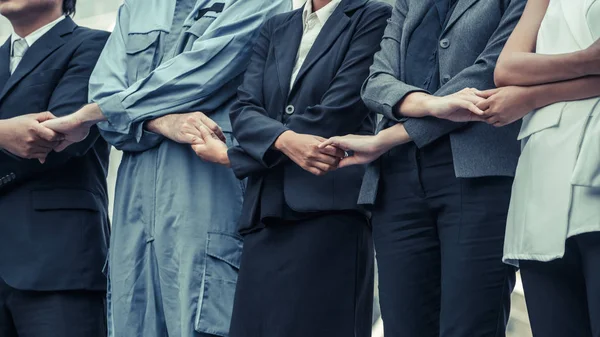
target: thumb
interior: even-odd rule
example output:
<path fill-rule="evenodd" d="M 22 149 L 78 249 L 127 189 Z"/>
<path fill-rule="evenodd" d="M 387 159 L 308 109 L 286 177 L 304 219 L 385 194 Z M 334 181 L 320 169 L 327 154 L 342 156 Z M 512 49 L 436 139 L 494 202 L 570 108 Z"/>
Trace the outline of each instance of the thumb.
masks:
<path fill-rule="evenodd" d="M 46 121 L 49 120 L 57 118 L 51 112 L 47 111 L 44 112 L 40 113 L 35 116 L 36 120 L 41 123 Z"/>
<path fill-rule="evenodd" d="M 212 138 L 216 138 L 216 135 L 204 125 L 201 125 L 200 128 L 200 132 L 205 142 Z"/>

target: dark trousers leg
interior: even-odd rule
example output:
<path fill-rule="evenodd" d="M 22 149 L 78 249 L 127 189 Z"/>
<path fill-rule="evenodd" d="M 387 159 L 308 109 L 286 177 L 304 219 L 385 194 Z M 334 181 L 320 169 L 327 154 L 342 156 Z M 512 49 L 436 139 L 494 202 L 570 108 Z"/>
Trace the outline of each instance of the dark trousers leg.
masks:
<path fill-rule="evenodd" d="M 532 261 L 520 261 L 522 278 L 530 321 L 534 337 L 560 337 L 564 336 L 575 337 L 600 337 L 600 233 L 580 235 L 567 240 L 564 258 L 548 262 Z"/>
<path fill-rule="evenodd" d="M 463 180 L 455 178 L 451 157 L 446 163 L 436 151 L 420 153 L 406 148 L 385 158 L 378 202 L 373 213 L 373 232 L 379 271 L 380 300 L 386 337 L 472 337 L 503 337 L 510 308 L 510 295 L 514 282 L 514 269 L 501 262 L 505 227 L 512 179 L 496 177 Z"/>
<path fill-rule="evenodd" d="M 487 177 L 471 179 L 459 179 L 460 194 L 456 197 L 459 203 L 450 200 L 441 193 L 438 198 L 432 198 L 433 209 L 442 209 L 438 218 L 438 227 L 441 245 L 442 267 L 441 277 L 442 297 L 440 320 L 440 337 L 475 336 L 502 337 L 506 335 L 506 327 L 510 313 L 510 298 L 515 282 L 515 269 L 502 261 L 506 221 L 512 183 L 512 178 L 502 177 Z"/>
<path fill-rule="evenodd" d="M 6 336 L 23 337 L 107 337 L 106 326 L 105 292 L 79 291 L 41 292 L 16 290 L 4 285 L 8 292 L 3 310 L 10 315 L 11 322 L 6 322 L 7 326 L 13 325 L 14 329 L 10 328 L 14 334 Z M 4 322 L 0 322 L 4 327 Z"/>

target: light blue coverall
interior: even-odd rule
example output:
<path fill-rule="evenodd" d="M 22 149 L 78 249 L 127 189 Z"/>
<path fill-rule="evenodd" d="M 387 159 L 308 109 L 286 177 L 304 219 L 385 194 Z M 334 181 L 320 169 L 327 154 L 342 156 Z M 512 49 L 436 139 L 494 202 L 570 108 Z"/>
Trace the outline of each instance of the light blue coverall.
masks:
<path fill-rule="evenodd" d="M 108 121 L 98 125 L 105 140 L 124 152 L 118 173 L 109 260 L 109 335 L 116 337 L 169 337 L 227 336 L 242 245 L 236 226 L 241 209 L 243 194 L 243 183 L 236 179 L 230 169 L 203 161 L 197 157 L 189 145 L 181 144 L 144 130 L 144 122 L 169 114 L 203 111 L 221 126 L 231 147 L 231 128 L 228 116 L 230 104 L 236 99 L 236 91 L 252 52 L 252 48 L 262 23 L 271 16 L 291 9 L 291 0 L 125 0 L 119 11 L 116 25 L 90 80 L 90 100 L 99 104 Z"/>

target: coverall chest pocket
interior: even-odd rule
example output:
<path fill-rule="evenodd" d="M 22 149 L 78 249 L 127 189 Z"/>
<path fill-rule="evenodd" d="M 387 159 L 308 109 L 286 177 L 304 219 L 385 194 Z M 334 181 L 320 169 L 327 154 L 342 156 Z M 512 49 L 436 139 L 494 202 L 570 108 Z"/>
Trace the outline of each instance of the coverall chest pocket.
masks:
<path fill-rule="evenodd" d="M 184 52 L 192 50 L 194 42 L 203 36 L 221 13 L 225 7 L 225 3 L 216 2 L 211 5 L 199 7 L 195 9 L 193 13 L 184 25 L 185 33 L 185 38 L 182 52 Z"/>
<path fill-rule="evenodd" d="M 128 79 L 130 85 L 143 78 L 147 77 L 156 66 L 156 56 L 159 42 L 160 32 L 159 30 L 142 33 L 130 33 L 126 44 L 127 62 L 127 74 L 131 77 Z"/>

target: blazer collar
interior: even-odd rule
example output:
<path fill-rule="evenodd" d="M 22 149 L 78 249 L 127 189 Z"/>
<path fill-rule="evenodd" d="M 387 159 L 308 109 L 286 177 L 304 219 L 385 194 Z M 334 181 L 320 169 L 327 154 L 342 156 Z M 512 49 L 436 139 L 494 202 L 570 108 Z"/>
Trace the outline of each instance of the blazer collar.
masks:
<path fill-rule="evenodd" d="M 71 18 L 67 17 L 55 26 L 44 35 L 34 44 L 30 47 L 14 72 L 8 79 L 1 88 L 0 95 L 0 102 L 12 88 L 26 76 L 33 71 L 35 67 L 41 63 L 45 59 L 53 52 L 65 43 L 63 37 L 73 32 L 77 26 Z M 0 62 L 4 62 L 3 56 L 0 55 Z M 1 74 L 4 70 L 0 70 L 0 80 L 2 79 Z M 4 64 L 0 63 L 0 67 L 4 68 Z M 8 62 L 10 62 L 10 56 L 8 53 Z M 10 53 L 10 39 L 8 48 Z M 1 53 L 5 52 L 3 48 Z"/>
<path fill-rule="evenodd" d="M 343 0 L 332 14 L 325 24 L 305 60 L 290 92 L 290 81 L 295 63 L 298 50 L 302 37 L 303 31 L 302 14 L 304 7 L 296 10 L 288 20 L 275 31 L 273 40 L 275 59 L 277 63 L 278 75 L 282 95 L 286 98 L 294 92 L 304 76 L 314 65 L 330 48 L 337 40 L 340 35 L 351 21 L 349 17 L 352 12 L 365 5 L 368 0 Z"/>

